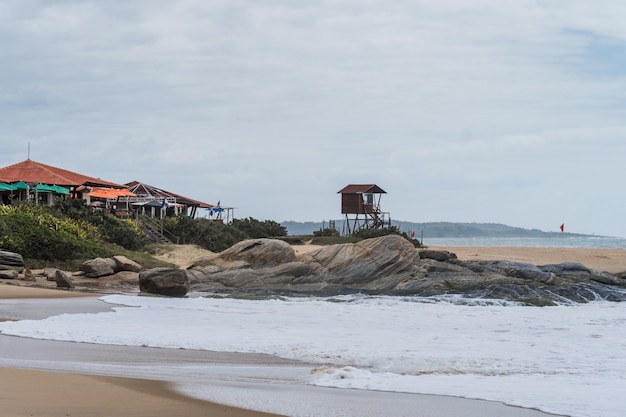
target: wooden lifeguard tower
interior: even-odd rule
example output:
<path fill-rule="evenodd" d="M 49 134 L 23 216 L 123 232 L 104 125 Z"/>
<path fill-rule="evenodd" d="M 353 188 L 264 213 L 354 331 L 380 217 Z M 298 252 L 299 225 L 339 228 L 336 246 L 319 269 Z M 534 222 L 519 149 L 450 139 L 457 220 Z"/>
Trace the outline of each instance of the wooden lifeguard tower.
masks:
<path fill-rule="evenodd" d="M 339 191 L 342 197 L 341 212 L 344 217 L 344 222 L 342 234 L 353 234 L 362 229 L 382 229 L 391 225 L 390 216 L 388 212 L 382 212 L 380 205 L 380 201 L 382 194 L 386 194 L 385 190 L 374 184 L 350 184 Z"/>

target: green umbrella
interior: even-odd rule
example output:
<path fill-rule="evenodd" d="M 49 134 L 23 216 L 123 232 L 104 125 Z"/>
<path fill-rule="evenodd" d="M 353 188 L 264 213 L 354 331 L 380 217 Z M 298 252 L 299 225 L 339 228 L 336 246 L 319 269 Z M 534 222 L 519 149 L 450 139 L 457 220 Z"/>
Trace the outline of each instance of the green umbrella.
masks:
<path fill-rule="evenodd" d="M 38 193 L 45 193 L 47 192 L 59 194 L 69 194 L 69 189 L 56 185 L 55 185 L 38 184 L 35 188 Z"/>
<path fill-rule="evenodd" d="M 16 187 L 10 184 L 4 183 L 0 183 L 0 191 L 13 191 L 17 189 Z"/>

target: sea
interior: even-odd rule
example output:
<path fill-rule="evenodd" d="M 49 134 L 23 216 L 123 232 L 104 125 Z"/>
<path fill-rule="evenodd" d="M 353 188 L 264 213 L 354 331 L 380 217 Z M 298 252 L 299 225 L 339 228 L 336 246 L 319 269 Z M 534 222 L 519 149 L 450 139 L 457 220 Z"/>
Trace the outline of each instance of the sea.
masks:
<path fill-rule="evenodd" d="M 626 249 L 626 238 L 616 237 L 606 237 L 587 235 L 582 236 L 578 235 L 565 235 L 562 237 L 552 237 L 548 238 L 542 237 L 531 238 L 491 237 L 476 237 L 432 238 L 424 237 L 422 243 L 426 246 L 477 247 L 536 247 L 559 248 L 591 248 L 614 249 Z"/>
<path fill-rule="evenodd" d="M 263 354 L 300 361 L 304 364 L 288 375 L 296 384 L 373 392 L 419 393 L 488 400 L 574 417 L 622 417 L 626 408 L 626 304 L 605 301 L 544 307 L 524 306 L 510 301 L 475 299 L 452 295 L 432 297 L 350 295 L 334 297 L 231 297 L 194 293 L 185 298 L 160 298 L 131 295 L 105 295 L 101 299 L 113 307 L 110 312 L 63 314 L 42 319 L 0 323 L 0 333 L 7 335 L 85 343 Z M 253 378 L 247 371 L 264 380 L 269 389 L 247 392 L 222 390 L 201 381 L 215 379 L 215 369 L 181 366 L 162 371 L 196 376 L 191 383 L 180 380 L 176 389 L 191 396 L 232 405 L 297 417 L 347 416 L 322 407 L 305 407 L 303 399 L 272 401 L 272 382 L 286 379 L 281 370 L 237 369 L 238 375 L 220 376 L 224 378 Z M 568 247 L 626 248 L 626 240 L 590 238 Z M 506 243 L 473 239 L 475 246 L 547 246 L 546 242 L 510 240 Z M 459 240 L 424 244 L 462 246 Z M 364 411 L 361 417 L 375 416 Z"/>

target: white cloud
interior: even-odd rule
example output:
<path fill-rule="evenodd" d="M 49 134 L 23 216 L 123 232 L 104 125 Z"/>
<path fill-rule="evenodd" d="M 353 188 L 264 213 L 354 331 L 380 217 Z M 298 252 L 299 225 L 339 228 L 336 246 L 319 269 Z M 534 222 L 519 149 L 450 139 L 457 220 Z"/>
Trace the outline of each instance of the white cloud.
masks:
<path fill-rule="evenodd" d="M 625 6 L 618 1 L 549 3 L 534 0 L 498 1 L 313 1 L 307 3 L 235 1 L 132 1 L 121 2 L 12 0 L 0 5 L 0 47 L 3 65 L 0 71 L 0 116 L 3 137 L 15 144 L 0 156 L 0 165 L 24 160 L 29 141 L 34 159 L 117 181 L 140 180 L 204 200 L 221 200 L 238 207 L 238 215 L 272 219 L 319 220 L 339 217 L 337 190 L 351 182 L 376 182 L 389 192 L 385 199 L 394 218 L 417 221 L 432 220 L 497 221 L 525 227 L 551 227 L 554 220 L 545 210 L 568 211 L 572 231 L 616 234 L 610 217 L 625 207 L 619 192 L 623 150 L 626 73 L 618 71 L 626 47 Z"/>

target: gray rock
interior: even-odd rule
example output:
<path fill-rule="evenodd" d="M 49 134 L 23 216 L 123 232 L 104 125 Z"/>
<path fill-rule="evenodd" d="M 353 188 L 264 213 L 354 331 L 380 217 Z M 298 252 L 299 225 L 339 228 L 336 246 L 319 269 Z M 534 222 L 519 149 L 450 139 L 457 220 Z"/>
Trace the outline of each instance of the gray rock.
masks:
<path fill-rule="evenodd" d="M 439 261 L 447 261 L 451 259 L 457 259 L 457 255 L 451 252 L 442 250 L 421 250 L 418 252 L 421 259 L 431 259 Z"/>
<path fill-rule="evenodd" d="M 124 271 L 136 272 L 140 272 L 143 268 L 141 265 L 136 262 L 131 260 L 124 256 L 118 255 L 112 258 L 115 262 L 116 266 L 115 268 L 115 272 Z"/>
<path fill-rule="evenodd" d="M 153 268 L 139 272 L 139 286 L 141 291 L 149 293 L 169 296 L 174 297 L 182 297 L 186 295 L 189 290 L 189 280 L 186 270 L 171 268 Z"/>
<path fill-rule="evenodd" d="M 36 281 L 35 277 L 31 270 L 28 268 L 24 268 L 23 272 L 24 280 L 25 281 L 33 282 Z"/>
<path fill-rule="evenodd" d="M 206 257 L 193 264 L 189 269 L 193 288 L 236 289 L 253 290 L 338 292 L 343 290 L 347 291 L 364 290 L 378 291 L 395 287 L 398 283 L 415 275 L 419 269 L 419 256 L 411 243 L 399 236 L 387 236 L 383 238 L 365 240 L 355 244 L 348 244 L 327 246 L 304 255 L 298 260 L 292 248 L 282 240 L 260 239 L 246 241 L 211 257 Z"/>
<path fill-rule="evenodd" d="M 296 257 L 295 252 L 289 244 L 281 240 L 269 239 L 254 239 L 240 242 L 227 249 L 219 254 L 219 260 L 226 262 L 234 262 L 241 267 L 250 266 L 254 268 L 270 267 L 282 264 L 296 261 Z"/>
<path fill-rule="evenodd" d="M 24 266 L 24 261 L 22 256 L 23 255 L 7 251 L 0 250 L 0 265 L 12 267 L 13 268 L 6 268 L 9 269 L 14 269 L 13 267 L 17 267 L 20 268 Z"/>
<path fill-rule="evenodd" d="M 626 275 L 614 275 L 598 272 L 576 263 L 537 266 L 525 263 L 506 261 L 459 261 L 455 254 L 444 251 L 418 251 L 406 239 L 392 235 L 351 244 L 327 246 L 297 257 L 283 242 L 264 239 L 243 242 L 221 253 L 212 255 L 197 261 L 187 270 L 192 289 L 199 291 L 232 292 L 334 294 L 359 292 L 395 295 L 401 294 L 427 296 L 446 294 L 460 294 L 474 298 L 500 298 L 535 305 L 549 305 L 561 302 L 585 302 L 601 299 L 626 302 Z"/>
<path fill-rule="evenodd" d="M 49 267 L 45 268 L 44 268 L 42 273 L 44 277 L 45 277 L 47 281 L 55 281 L 56 279 L 55 277 L 57 269 L 56 268 L 52 268 Z"/>
<path fill-rule="evenodd" d="M 0 279 L 15 279 L 19 277 L 19 273 L 15 270 L 11 269 L 4 269 L 0 270 Z"/>
<path fill-rule="evenodd" d="M 58 288 L 70 288 L 68 289 L 74 288 L 74 285 L 71 280 L 69 275 L 63 271 L 59 270 L 56 270 L 54 277 Z"/>
<path fill-rule="evenodd" d="M 98 278 L 100 277 L 114 274 L 117 266 L 116 261 L 110 258 L 95 258 L 87 261 L 82 264 L 79 269 L 84 272 L 86 277 L 91 278 Z"/>

